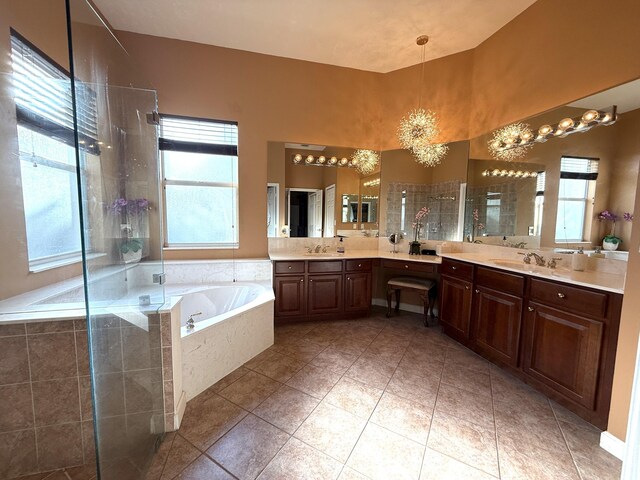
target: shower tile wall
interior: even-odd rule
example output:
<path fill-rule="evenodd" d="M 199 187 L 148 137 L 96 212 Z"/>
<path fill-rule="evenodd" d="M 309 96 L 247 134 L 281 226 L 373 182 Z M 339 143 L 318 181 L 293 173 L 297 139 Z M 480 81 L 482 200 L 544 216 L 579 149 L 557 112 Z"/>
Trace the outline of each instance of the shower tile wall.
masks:
<path fill-rule="evenodd" d="M 0 350 L 2 357 L 0 364 L 0 478 L 11 478 L 32 473 L 48 471 L 59 468 L 95 462 L 87 342 L 86 322 L 82 320 L 67 320 L 63 321 L 0 325 Z"/>
<path fill-rule="evenodd" d="M 517 191 L 515 182 L 501 183 L 503 184 L 475 187 L 469 187 L 467 191 L 467 202 L 465 214 L 465 225 L 464 232 L 466 236 L 470 232 L 473 224 L 473 210 L 477 208 L 479 218 L 477 222 L 487 226 L 487 199 L 499 199 L 499 225 L 497 231 L 481 231 L 475 233 L 476 237 L 485 234 L 491 235 L 512 236 L 515 234 L 516 224 L 517 202 Z"/>
<path fill-rule="evenodd" d="M 454 238 L 457 232 L 459 203 L 460 181 L 451 181 L 434 184 L 389 183 L 387 193 L 387 219 L 386 223 L 387 235 L 396 231 L 403 231 L 410 237 L 413 233 L 411 225 L 417 212 L 425 206 L 431 209 L 427 220 L 429 227 L 427 232 L 425 228 L 421 234 L 420 240 L 450 240 Z M 402 211 L 402 191 L 406 191 L 405 216 L 405 226 L 401 228 Z"/>

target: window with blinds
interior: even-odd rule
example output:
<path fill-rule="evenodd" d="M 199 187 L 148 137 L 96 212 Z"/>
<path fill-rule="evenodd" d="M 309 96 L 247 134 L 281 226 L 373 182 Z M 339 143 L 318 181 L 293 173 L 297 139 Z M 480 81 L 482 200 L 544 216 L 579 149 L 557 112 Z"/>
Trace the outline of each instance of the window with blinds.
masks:
<path fill-rule="evenodd" d="M 23 208 L 25 219 L 27 251 L 30 270 L 36 272 L 80 261 L 81 244 L 77 178 L 77 168 L 74 129 L 72 86 L 68 73 L 15 31 L 11 29 L 11 55 L 13 92 L 16 114 Z M 90 100 L 78 123 L 82 131 L 79 139 L 85 139 L 83 155 L 86 159 L 94 144 L 97 151 L 97 131 L 95 95 L 84 89 Z"/>
<path fill-rule="evenodd" d="M 555 234 L 556 242 L 580 242 L 588 238 L 591 222 L 587 215 L 589 210 L 588 206 L 595 194 L 595 185 L 598 174 L 598 159 L 573 157 L 562 157 L 558 197 L 558 203 Z"/>
<path fill-rule="evenodd" d="M 161 114 L 159 146 L 161 153 L 165 209 L 166 243 L 167 247 L 202 246 L 206 248 L 238 248 L 238 228 L 238 127 L 236 122 L 200 119 Z"/>
<path fill-rule="evenodd" d="M 74 115 L 72 91 L 72 84 L 69 73 L 29 42 L 12 28 L 11 33 L 11 58 L 13 74 L 13 88 L 17 119 L 19 123 L 43 134 L 56 138 L 70 146 L 74 146 Z M 86 85 L 76 80 L 75 85 L 79 147 L 95 154 L 99 154 L 97 124 L 97 105 L 96 94 Z"/>

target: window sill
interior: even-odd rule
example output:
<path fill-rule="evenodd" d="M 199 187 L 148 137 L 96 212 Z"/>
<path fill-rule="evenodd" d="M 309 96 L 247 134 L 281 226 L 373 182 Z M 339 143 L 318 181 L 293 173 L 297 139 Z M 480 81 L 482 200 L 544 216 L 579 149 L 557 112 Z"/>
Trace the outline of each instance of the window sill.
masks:
<path fill-rule="evenodd" d="M 183 245 L 179 246 L 175 245 L 164 246 L 162 251 L 170 251 L 193 250 L 228 250 L 232 249 L 236 250 L 239 249 L 239 244 L 233 245 Z"/>
<path fill-rule="evenodd" d="M 78 254 L 70 257 L 66 257 L 62 259 L 54 259 L 44 263 L 40 263 L 33 265 L 29 265 L 29 273 L 40 273 L 49 270 L 62 267 L 71 265 L 82 262 L 82 255 Z M 86 256 L 87 259 L 90 260 L 106 256 L 106 253 L 93 253 Z"/>

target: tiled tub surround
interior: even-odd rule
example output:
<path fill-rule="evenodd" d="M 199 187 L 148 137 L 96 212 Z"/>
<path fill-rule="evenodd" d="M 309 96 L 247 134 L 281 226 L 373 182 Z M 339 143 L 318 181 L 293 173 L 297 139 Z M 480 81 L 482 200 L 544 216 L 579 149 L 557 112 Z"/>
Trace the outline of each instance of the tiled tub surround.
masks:
<path fill-rule="evenodd" d="M 12 478 L 28 474 L 53 470 L 60 468 L 95 463 L 86 322 L 82 320 L 58 321 L 30 323 L 0 324 L 0 478 Z"/>
<path fill-rule="evenodd" d="M 351 321 L 293 324 L 276 327 L 274 345 L 189 402 L 181 428 L 165 438 L 147 479 L 294 479 L 304 478 L 339 479 L 528 479 L 619 479 L 621 462 L 597 446 L 600 431 L 439 332 L 437 328 L 423 328 L 421 315 L 405 314 L 387 320 L 380 308 L 368 318 Z"/>

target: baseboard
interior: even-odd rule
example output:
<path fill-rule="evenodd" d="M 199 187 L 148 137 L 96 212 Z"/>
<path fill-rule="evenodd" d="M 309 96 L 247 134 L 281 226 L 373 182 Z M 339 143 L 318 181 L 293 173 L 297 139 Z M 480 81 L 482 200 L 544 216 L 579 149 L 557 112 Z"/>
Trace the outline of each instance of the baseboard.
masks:
<path fill-rule="evenodd" d="M 600 441 L 600 447 L 619 459 L 624 460 L 626 446 L 625 442 L 619 439 L 607 431 L 601 432 Z"/>
<path fill-rule="evenodd" d="M 185 412 L 187 402 L 186 397 L 186 392 L 182 391 L 181 395 L 175 410 L 174 424 L 176 432 L 179 428 Z"/>

